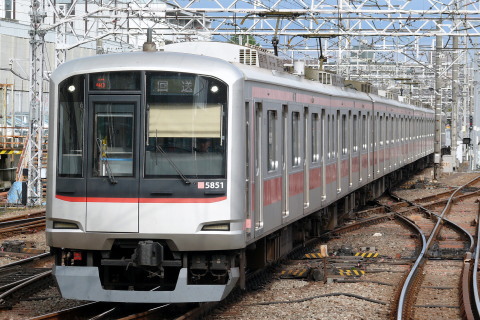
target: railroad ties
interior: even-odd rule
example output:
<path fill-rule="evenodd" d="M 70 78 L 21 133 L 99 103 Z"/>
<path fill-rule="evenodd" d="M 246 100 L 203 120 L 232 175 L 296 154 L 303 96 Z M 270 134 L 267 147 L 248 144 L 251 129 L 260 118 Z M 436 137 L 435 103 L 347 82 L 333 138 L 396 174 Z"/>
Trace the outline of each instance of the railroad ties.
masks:
<path fill-rule="evenodd" d="M 377 252 L 365 251 L 357 252 L 351 255 L 328 256 L 324 252 L 313 252 L 304 254 L 297 265 L 293 266 L 284 266 L 278 274 L 279 279 L 295 279 L 304 280 L 323 281 L 327 282 L 342 279 L 346 277 L 360 277 L 366 274 L 366 264 L 372 259 L 377 259 L 382 256 Z"/>

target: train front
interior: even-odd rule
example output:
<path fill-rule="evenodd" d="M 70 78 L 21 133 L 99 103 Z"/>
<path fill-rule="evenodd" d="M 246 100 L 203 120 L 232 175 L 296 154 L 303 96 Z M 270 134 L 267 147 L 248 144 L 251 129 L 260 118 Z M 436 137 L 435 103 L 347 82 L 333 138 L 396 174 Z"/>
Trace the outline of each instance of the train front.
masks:
<path fill-rule="evenodd" d="M 54 274 L 62 295 L 66 298 L 86 300 L 148 303 L 217 301 L 223 299 L 235 285 L 239 277 L 239 252 L 245 245 L 244 199 L 234 199 L 231 194 L 242 194 L 244 183 L 244 166 L 237 159 L 244 159 L 241 121 L 231 121 L 243 118 L 243 108 L 235 108 L 235 90 L 241 90 L 241 73 L 231 65 L 218 59 L 177 53 L 157 52 L 107 55 L 85 58 L 65 63 L 52 74 L 51 90 L 48 193 L 47 206 L 47 242 L 55 256 Z M 231 143 L 234 136 L 237 145 Z"/>

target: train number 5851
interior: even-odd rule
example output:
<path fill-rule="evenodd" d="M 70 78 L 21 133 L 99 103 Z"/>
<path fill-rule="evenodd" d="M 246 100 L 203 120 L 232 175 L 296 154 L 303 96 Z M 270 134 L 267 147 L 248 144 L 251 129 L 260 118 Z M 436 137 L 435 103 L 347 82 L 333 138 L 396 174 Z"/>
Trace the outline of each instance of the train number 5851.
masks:
<path fill-rule="evenodd" d="M 220 189 L 224 188 L 224 182 L 205 182 L 205 189 Z"/>

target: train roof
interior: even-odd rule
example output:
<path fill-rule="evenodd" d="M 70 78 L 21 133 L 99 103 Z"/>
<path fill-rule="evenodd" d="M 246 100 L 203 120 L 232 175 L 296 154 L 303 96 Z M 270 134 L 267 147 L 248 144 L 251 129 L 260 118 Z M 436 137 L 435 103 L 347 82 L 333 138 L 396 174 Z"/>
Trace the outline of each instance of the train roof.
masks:
<path fill-rule="evenodd" d="M 162 71 L 166 70 L 176 72 L 192 72 L 200 74 L 206 74 L 233 81 L 243 78 L 243 75 L 240 70 L 227 61 L 216 58 L 185 53 L 157 51 L 159 52 L 146 52 L 140 51 L 136 52 L 97 55 L 71 60 L 59 66 L 51 75 L 51 80 L 57 83 L 71 76 L 79 74 L 90 73 L 118 71 L 126 71 L 143 70 Z"/>
<path fill-rule="evenodd" d="M 329 85 L 306 79 L 302 76 L 281 71 L 283 68 L 283 61 L 266 50 L 257 47 L 237 45 L 232 43 L 200 41 L 201 42 L 185 42 L 170 44 L 164 47 L 164 51 L 172 51 L 213 57 L 227 61 L 231 63 L 241 70 L 244 75 L 246 80 L 250 80 L 282 86 L 292 87 L 301 90 L 317 91 L 327 95 L 338 96 L 354 99 L 360 99 L 393 105 L 397 107 L 408 108 L 418 111 L 434 112 L 432 110 L 415 106 L 374 94 L 369 94 L 348 88 Z M 252 51 L 256 51 L 257 56 L 255 58 Z"/>
<path fill-rule="evenodd" d="M 314 91 L 328 95 L 383 103 L 400 107 L 429 112 L 431 110 L 410 105 L 373 94 L 369 94 L 342 87 L 327 85 L 307 79 L 301 76 L 279 71 L 279 58 L 263 49 L 247 47 L 229 43 L 211 42 L 184 42 L 165 46 L 163 51 L 149 52 L 135 52 L 98 55 L 72 60 L 60 65 L 51 75 L 52 81 L 57 83 L 73 75 L 87 73 L 106 72 L 114 70 L 119 71 L 144 70 L 166 70 L 176 72 L 191 72 L 211 75 L 224 80 L 229 83 L 242 79 L 280 86 L 291 87 L 300 90 Z M 254 49 L 261 53 L 254 62 L 251 55 L 247 57 L 247 51 L 250 55 Z M 274 70 L 259 67 L 261 59 L 267 66 L 272 66 Z"/>

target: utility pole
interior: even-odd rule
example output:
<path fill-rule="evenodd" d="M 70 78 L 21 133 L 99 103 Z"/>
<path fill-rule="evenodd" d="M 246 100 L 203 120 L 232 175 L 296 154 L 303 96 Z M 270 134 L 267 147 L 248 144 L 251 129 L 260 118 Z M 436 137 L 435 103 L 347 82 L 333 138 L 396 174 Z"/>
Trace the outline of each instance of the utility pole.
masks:
<path fill-rule="evenodd" d="M 440 77 L 441 61 L 442 37 L 441 35 L 437 35 L 436 38 L 435 63 L 435 86 L 434 90 L 435 98 L 435 128 L 434 151 L 434 180 L 438 180 L 439 176 L 441 156 L 441 115 L 442 109 L 441 102 L 441 81 Z"/>
<path fill-rule="evenodd" d="M 458 77 L 459 73 L 458 54 L 458 45 L 459 41 L 458 36 L 453 36 L 453 54 L 452 61 L 453 59 L 452 74 L 452 99 L 451 122 L 451 148 L 450 153 L 453 157 L 453 167 L 456 168 L 457 161 L 456 157 L 457 149 L 457 126 L 458 116 L 459 94 L 460 94 L 459 89 Z"/>
<path fill-rule="evenodd" d="M 470 103 L 474 107 L 470 114 L 472 115 L 473 119 L 473 127 L 471 133 L 471 142 L 473 149 L 473 158 L 471 168 L 473 171 L 477 168 L 480 162 L 479 155 L 479 135 L 477 130 L 480 117 L 478 113 L 480 109 L 480 69 L 479 71 L 480 63 L 480 54 L 476 53 L 473 62 L 473 82 L 472 89 L 473 93 L 472 98 Z"/>
<path fill-rule="evenodd" d="M 41 0 L 32 0 L 30 16 L 31 16 L 30 42 L 31 54 L 30 81 L 30 122 L 28 138 L 28 144 L 25 149 L 28 160 L 27 204 L 29 206 L 34 206 L 41 205 L 42 194 L 41 175 L 42 153 L 42 131 L 43 101 L 44 67 L 45 31 L 41 29 L 45 17 L 44 2 Z"/>

